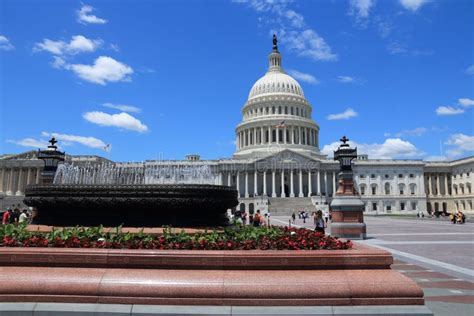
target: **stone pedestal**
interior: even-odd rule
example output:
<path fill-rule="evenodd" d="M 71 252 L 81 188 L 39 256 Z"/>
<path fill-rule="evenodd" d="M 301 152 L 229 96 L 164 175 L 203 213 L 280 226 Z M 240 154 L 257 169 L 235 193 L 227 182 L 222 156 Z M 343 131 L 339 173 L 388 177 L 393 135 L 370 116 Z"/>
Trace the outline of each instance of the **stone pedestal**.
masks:
<path fill-rule="evenodd" d="M 336 237 L 352 239 L 365 239 L 366 235 L 366 226 L 363 220 L 363 215 L 364 205 L 360 198 L 356 196 L 336 196 L 331 203 L 332 212 L 331 235 Z"/>
<path fill-rule="evenodd" d="M 363 219 L 364 204 L 361 199 L 357 194 L 354 188 L 353 175 L 351 171 L 344 171 L 339 174 L 339 186 L 334 198 L 330 204 L 332 211 L 331 235 L 336 237 L 352 239 L 365 239 L 366 235 L 366 226 Z"/>

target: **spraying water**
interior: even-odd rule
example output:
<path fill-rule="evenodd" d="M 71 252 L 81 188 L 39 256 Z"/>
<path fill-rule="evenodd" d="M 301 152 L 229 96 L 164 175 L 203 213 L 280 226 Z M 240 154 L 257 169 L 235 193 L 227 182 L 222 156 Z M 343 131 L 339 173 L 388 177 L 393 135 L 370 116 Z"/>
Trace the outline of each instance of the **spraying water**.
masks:
<path fill-rule="evenodd" d="M 59 165 L 54 180 L 54 184 L 130 184 L 134 185 L 145 184 L 218 184 L 218 176 L 213 173 L 209 165 L 199 165 L 181 164 L 169 165 L 140 163 L 120 164 L 105 163 L 99 164 L 76 165 L 67 163 Z"/>

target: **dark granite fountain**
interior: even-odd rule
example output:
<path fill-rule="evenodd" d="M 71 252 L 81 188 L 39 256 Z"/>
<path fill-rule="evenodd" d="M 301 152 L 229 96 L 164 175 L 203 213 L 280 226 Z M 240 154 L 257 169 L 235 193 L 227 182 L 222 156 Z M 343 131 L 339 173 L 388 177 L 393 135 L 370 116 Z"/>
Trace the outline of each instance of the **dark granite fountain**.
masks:
<path fill-rule="evenodd" d="M 34 185 L 26 187 L 24 203 L 38 209 L 38 216 L 35 223 L 56 226 L 96 226 L 101 225 L 108 226 L 159 227 L 165 225 L 176 227 L 211 227 L 228 225 L 227 211 L 238 204 L 237 191 L 229 186 L 215 185 L 217 178 L 208 165 L 183 163 L 182 165 L 162 165 L 145 163 L 86 165 L 57 164 L 64 159 L 64 153 L 58 152 L 53 138 L 48 149 L 40 152 L 46 157 L 45 162 L 46 167 L 41 185 Z"/>

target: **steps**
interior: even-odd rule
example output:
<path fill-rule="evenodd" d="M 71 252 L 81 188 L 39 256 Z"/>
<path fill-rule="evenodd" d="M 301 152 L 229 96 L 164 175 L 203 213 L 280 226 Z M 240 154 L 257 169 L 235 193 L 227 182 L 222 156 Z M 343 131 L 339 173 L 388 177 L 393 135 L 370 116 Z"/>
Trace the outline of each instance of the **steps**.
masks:
<path fill-rule="evenodd" d="M 277 216 L 286 215 L 290 216 L 293 212 L 297 213 L 299 211 L 304 210 L 310 213 L 316 210 L 315 206 L 312 203 L 310 197 L 297 197 L 293 198 L 269 198 L 269 210 L 272 216 Z"/>

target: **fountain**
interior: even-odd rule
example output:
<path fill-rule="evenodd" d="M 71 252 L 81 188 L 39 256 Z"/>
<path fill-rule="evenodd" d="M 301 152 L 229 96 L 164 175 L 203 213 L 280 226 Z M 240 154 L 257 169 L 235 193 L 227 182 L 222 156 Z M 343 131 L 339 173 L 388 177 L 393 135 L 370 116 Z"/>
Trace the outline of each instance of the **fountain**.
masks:
<path fill-rule="evenodd" d="M 227 210 L 238 204 L 237 191 L 227 186 L 217 185 L 218 177 L 212 171 L 209 165 L 184 164 L 171 166 L 148 162 L 115 164 L 107 163 L 97 165 L 88 164 L 82 165 L 60 164 L 48 183 L 28 186 L 25 191 L 24 204 L 35 207 L 40 211 L 36 223 L 55 226 L 69 226 L 73 225 L 96 226 L 100 225 L 109 226 L 157 227 L 167 225 L 178 227 L 204 227 L 228 225 Z M 57 148 L 52 144 L 48 149 L 49 154 Z"/>

